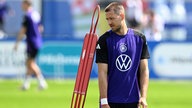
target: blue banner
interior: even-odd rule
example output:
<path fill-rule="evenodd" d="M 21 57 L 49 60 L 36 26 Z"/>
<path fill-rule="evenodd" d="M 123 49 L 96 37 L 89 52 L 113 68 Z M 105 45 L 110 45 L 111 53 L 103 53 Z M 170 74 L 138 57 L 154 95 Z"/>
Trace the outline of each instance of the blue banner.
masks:
<path fill-rule="evenodd" d="M 78 69 L 80 55 L 82 47 L 82 43 L 76 42 L 68 42 L 64 41 L 66 42 L 46 42 L 41 50 L 38 58 L 38 62 L 41 68 L 41 69 L 46 76 L 51 77 L 73 77 L 75 76 Z"/>
<path fill-rule="evenodd" d="M 159 79 L 163 78 L 164 79 L 192 79 L 192 43 L 187 41 L 183 42 L 173 42 L 167 41 L 169 42 L 148 42 L 150 55 L 151 57 L 149 61 L 150 78 Z M 42 71 L 46 78 L 75 78 L 77 74 L 78 70 L 79 63 L 83 42 L 81 41 L 70 41 L 46 40 L 38 56 L 37 61 Z M 18 52 L 12 52 L 12 50 L 14 43 L 13 41 L 0 41 L 0 53 L 1 57 L 0 62 L 0 77 L 22 77 L 25 73 L 26 69 L 25 68 L 25 54 L 24 56 L 25 49 L 25 45 L 23 42 L 20 46 Z M 94 61 L 91 74 L 91 78 L 97 78 L 97 65 Z"/>

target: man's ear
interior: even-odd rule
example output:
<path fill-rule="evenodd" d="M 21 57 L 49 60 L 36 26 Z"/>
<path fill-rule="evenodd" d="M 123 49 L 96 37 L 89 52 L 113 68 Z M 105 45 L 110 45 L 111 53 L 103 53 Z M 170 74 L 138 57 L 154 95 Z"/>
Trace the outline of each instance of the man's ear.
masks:
<path fill-rule="evenodd" d="M 122 12 L 120 15 L 122 19 L 122 21 L 125 17 L 125 16 Z"/>

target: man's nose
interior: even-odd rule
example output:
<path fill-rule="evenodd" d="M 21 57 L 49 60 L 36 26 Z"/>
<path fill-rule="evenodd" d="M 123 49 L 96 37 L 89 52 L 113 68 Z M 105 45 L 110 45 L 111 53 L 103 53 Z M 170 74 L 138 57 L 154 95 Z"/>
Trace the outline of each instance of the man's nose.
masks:
<path fill-rule="evenodd" d="M 109 20 L 108 19 L 108 24 L 111 25 L 113 23 Z"/>

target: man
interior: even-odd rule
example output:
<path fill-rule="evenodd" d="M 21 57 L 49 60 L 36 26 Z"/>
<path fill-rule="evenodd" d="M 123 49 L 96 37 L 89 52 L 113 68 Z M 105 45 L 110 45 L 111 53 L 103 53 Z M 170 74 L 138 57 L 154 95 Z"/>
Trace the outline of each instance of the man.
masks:
<path fill-rule="evenodd" d="M 35 59 L 42 44 L 42 39 L 40 31 L 42 31 L 43 28 L 42 27 L 40 24 L 40 17 L 39 13 L 35 11 L 32 9 L 32 5 L 31 1 L 27 0 L 24 0 L 22 3 L 22 9 L 26 12 L 24 18 L 22 25 L 22 27 L 20 30 L 14 49 L 17 50 L 18 44 L 24 36 L 25 35 L 26 35 L 27 51 L 27 58 L 26 63 L 27 71 L 24 83 L 22 87 L 23 90 L 25 90 L 29 89 L 30 85 L 30 76 L 34 74 L 37 78 L 39 82 L 39 89 L 43 89 L 47 88 L 47 84 L 42 75 L 40 69 L 38 65 L 36 64 Z"/>
<path fill-rule="evenodd" d="M 111 29 L 105 33 L 99 38 L 98 43 L 96 49 L 96 62 L 98 65 L 98 76 L 100 96 L 101 100 L 100 100 L 102 108 L 138 108 L 138 106 L 142 106 L 143 108 L 147 108 L 147 100 L 146 102 L 149 77 L 148 62 L 149 55 L 146 40 L 144 35 L 130 28 L 128 28 L 125 22 L 125 13 L 123 5 L 117 2 L 113 2 L 105 8 L 106 15 L 106 19 Z"/>

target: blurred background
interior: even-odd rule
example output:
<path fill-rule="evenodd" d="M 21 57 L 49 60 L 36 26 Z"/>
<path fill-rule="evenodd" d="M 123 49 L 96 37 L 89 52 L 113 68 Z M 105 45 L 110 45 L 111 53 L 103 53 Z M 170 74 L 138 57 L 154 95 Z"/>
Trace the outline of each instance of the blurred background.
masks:
<path fill-rule="evenodd" d="M 185 79 L 191 79 L 192 77 L 192 26 L 192 0 L 115 0 L 121 2 L 125 5 L 128 26 L 139 30 L 143 32 L 147 39 L 151 56 L 149 61 L 150 73 L 150 78 Z M 78 66 L 83 40 L 86 33 L 89 32 L 92 14 L 94 8 L 97 3 L 101 6 L 101 15 L 98 26 L 96 31 L 99 36 L 109 29 L 105 19 L 105 14 L 103 9 L 113 0 L 32 0 L 34 8 L 40 12 L 42 16 L 42 23 L 44 27 L 43 38 L 44 43 L 37 60 L 44 74 L 48 78 L 75 78 Z M 25 62 L 25 47 L 24 42 L 19 46 L 19 51 L 13 53 L 13 46 L 22 22 L 24 12 L 21 9 L 21 4 L 22 0 L 0 0 L 6 2 L 6 8 L 2 7 L 0 2 L 0 11 L 5 10 L 0 13 L 4 22 L 0 29 L 0 78 L 17 78 L 22 77 L 25 72 L 24 64 Z M 97 77 L 97 68 L 94 62 L 91 77 Z"/>
<path fill-rule="evenodd" d="M 45 92 L 37 92 L 37 88 L 32 87 L 29 91 L 23 92 L 17 89 L 24 77 L 25 71 L 25 40 L 20 44 L 17 52 L 13 51 L 14 44 L 23 19 L 23 12 L 21 8 L 22 0 L 0 0 L 0 72 L 0 107 L 3 108 L 55 108 L 69 108 L 80 57 L 84 36 L 90 30 L 91 20 L 93 10 L 98 3 L 101 8 L 99 24 L 96 31 L 99 36 L 103 34 L 105 31 L 110 29 L 106 23 L 104 9 L 111 1 L 118 1 L 122 2 L 126 10 L 126 20 L 128 26 L 139 30 L 145 34 L 148 44 L 151 57 L 149 60 L 150 78 L 149 94 L 148 103 L 150 108 L 191 108 L 192 92 L 192 39 L 192 0 L 32 0 L 34 9 L 38 10 L 42 17 L 42 23 L 44 27 L 43 38 L 44 43 L 38 56 L 37 61 L 45 77 L 48 81 L 49 87 Z M 94 61 L 91 75 L 91 79 L 88 92 L 85 108 L 98 108 L 98 101 L 99 96 L 97 80 L 97 66 Z M 2 1 L 6 2 L 6 5 L 3 5 Z M 59 79 L 59 83 L 54 81 Z"/>

